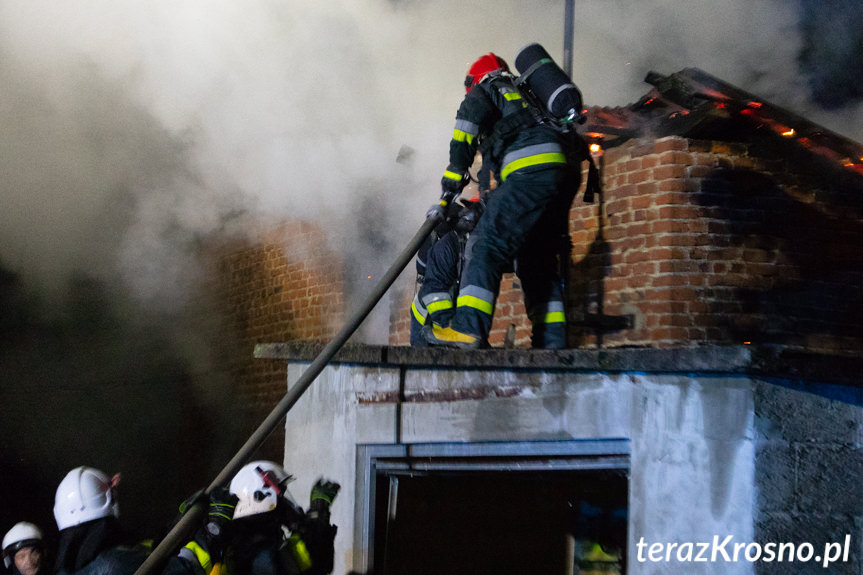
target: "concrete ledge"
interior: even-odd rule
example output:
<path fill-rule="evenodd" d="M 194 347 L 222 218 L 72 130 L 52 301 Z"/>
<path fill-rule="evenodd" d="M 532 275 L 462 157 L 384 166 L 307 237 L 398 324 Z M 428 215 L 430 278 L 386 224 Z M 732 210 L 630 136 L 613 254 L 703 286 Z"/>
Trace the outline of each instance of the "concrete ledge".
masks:
<path fill-rule="evenodd" d="M 509 370 L 621 373 L 628 372 L 659 373 L 690 373 L 753 376 L 863 386 L 863 358 L 816 354 L 770 346 L 717 346 L 662 348 L 627 348 L 554 350 L 500 349 L 465 351 L 440 348 L 414 348 L 403 346 L 383 346 L 348 344 L 337 353 L 332 362 L 338 364 L 385 365 L 419 368 Z M 324 348 L 324 343 L 298 342 L 256 344 L 254 358 L 279 359 L 295 362 L 312 362 Z"/>

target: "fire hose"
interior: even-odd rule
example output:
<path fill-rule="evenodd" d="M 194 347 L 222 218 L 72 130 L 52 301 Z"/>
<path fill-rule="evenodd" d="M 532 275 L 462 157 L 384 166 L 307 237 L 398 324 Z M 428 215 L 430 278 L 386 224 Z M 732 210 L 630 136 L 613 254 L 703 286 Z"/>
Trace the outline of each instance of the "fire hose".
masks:
<path fill-rule="evenodd" d="M 333 339 L 323 349 L 244 444 L 204 492 L 205 496 L 229 482 L 285 417 L 287 413 L 361 324 L 420 248 L 423 242 L 431 233 L 443 217 L 442 211 L 430 215 L 358 309 Z M 136 570 L 135 575 L 147 575 L 160 572 L 165 563 L 188 539 L 191 532 L 201 521 L 206 511 L 207 497 L 199 497 L 155 548 L 140 567 Z"/>

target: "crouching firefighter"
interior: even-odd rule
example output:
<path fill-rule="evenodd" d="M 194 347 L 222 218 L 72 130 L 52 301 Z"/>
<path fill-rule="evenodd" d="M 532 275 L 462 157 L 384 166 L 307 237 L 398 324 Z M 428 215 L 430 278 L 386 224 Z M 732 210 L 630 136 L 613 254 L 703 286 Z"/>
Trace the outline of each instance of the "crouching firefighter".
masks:
<path fill-rule="evenodd" d="M 254 461 L 244 466 L 233 478 L 229 489 L 238 499 L 231 526 L 230 541 L 225 551 L 222 573 L 228 575 L 325 575 L 332 572 L 334 561 L 334 540 L 338 528 L 330 523 L 330 505 L 341 487 L 336 483 L 321 479 L 311 489 L 309 510 L 305 512 L 295 501 L 286 487 L 293 478 L 279 465 L 270 461 Z"/>
<path fill-rule="evenodd" d="M 487 192 L 483 193 L 471 200 L 453 204 L 447 212 L 445 220 L 435 230 L 420 250 L 417 257 L 417 290 L 411 305 L 411 322 L 410 345 L 414 347 L 425 347 L 429 345 L 423 334 L 423 329 L 430 329 L 432 324 L 448 325 L 455 310 L 454 301 L 458 294 L 459 278 L 464 266 L 465 248 L 468 239 L 483 211 Z"/>
<path fill-rule="evenodd" d="M 469 69 L 465 83 L 467 92 L 457 112 L 448 165 L 442 179 L 441 205 L 447 206 L 462 192 L 480 140 L 489 143 L 491 161 L 500 167 L 500 185 L 490 197 L 484 213 L 470 239 L 455 312 L 449 326 L 435 325 L 425 333 L 430 344 L 469 348 L 486 347 L 502 276 L 512 259 L 524 293 L 525 305 L 532 327 L 532 346 L 536 348 L 564 348 L 566 343 L 566 328 L 563 293 L 557 263 L 562 225 L 567 225 L 569 209 L 581 180 L 580 163 L 574 161 L 571 128 L 565 130 L 544 111 L 524 97 L 505 61 L 490 52 L 478 59 Z M 581 116 L 582 106 L 578 90 L 538 44 L 532 44 L 521 51 L 515 61 L 543 94 L 551 88 L 550 99 L 537 99 L 547 107 L 566 110 L 565 122 L 571 124 Z M 549 66 L 553 67 L 552 82 L 548 81 Z"/>

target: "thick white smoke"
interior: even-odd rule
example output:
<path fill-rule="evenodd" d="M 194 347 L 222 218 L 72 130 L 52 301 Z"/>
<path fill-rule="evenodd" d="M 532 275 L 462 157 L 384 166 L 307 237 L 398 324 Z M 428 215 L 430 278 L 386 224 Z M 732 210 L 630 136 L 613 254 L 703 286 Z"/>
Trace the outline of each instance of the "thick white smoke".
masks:
<path fill-rule="evenodd" d="M 120 280 L 144 301 L 181 304 L 194 276 L 196 240 L 218 229 L 235 230 L 258 218 L 313 217 L 350 238 L 367 198 L 384 207 L 377 225 L 396 247 L 412 234 L 437 191 L 465 69 L 479 55 L 492 50 L 511 62 L 519 47 L 538 40 L 557 58 L 563 52 L 563 0 L 519 1 L 311 0 L 189 0 L 169 3 L 120 0 L 78 0 L 66 3 L 32 0 L 0 4 L 0 123 L 0 186 L 4 200 L 0 218 L 0 262 L 37 284 L 77 269 Z M 575 0 L 574 75 L 589 105 L 624 105 L 634 101 L 650 88 L 642 80 L 649 69 L 668 74 L 692 65 L 859 139 L 859 110 L 844 110 L 840 122 L 812 107 L 795 61 L 801 47 L 796 5 L 782 0 L 709 0 Z M 403 145 L 415 150 L 408 166 L 394 162 Z"/>

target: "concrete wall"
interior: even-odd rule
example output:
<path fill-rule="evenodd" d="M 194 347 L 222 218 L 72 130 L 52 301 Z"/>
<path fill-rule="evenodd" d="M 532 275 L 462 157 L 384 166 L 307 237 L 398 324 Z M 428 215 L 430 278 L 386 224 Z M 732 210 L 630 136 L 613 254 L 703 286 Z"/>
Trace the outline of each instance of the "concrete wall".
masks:
<path fill-rule="evenodd" d="M 690 357 L 668 355 L 661 366 L 621 356 L 623 362 L 643 368 L 623 372 L 608 368 L 608 356 L 593 363 L 597 368 L 605 361 L 606 369 L 586 369 L 579 356 L 549 356 L 572 366 L 571 371 L 554 369 L 540 357 L 499 355 L 498 366 L 469 365 L 471 354 L 430 355 L 426 365 L 398 365 L 398 358 L 376 364 L 334 364 L 327 368 L 286 417 L 285 466 L 299 477 L 293 490 L 302 502 L 315 479 L 322 474 L 339 480 L 344 487 L 333 513 L 339 528 L 335 574 L 363 567 L 352 564 L 354 523 L 356 444 L 367 443 L 472 442 L 626 438 L 631 444 L 629 573 L 798 573 L 807 572 L 860 573 L 863 488 L 858 480 L 863 467 L 860 444 L 863 425 L 861 393 L 830 399 L 813 394 L 810 388 L 782 386 L 744 372 L 754 361 L 749 349 L 734 349 L 701 362 L 696 351 Z M 731 535 L 734 542 L 811 542 L 819 551 L 827 541 L 843 542 L 846 533 L 852 536 L 851 562 L 834 564 L 827 572 L 820 565 L 753 563 L 746 561 L 720 562 L 638 561 L 636 545 L 642 536 L 646 542 L 708 542 Z M 294 381 L 305 368 L 305 363 L 288 362 L 288 382 Z M 400 371 L 404 372 L 400 410 L 394 400 L 399 397 Z M 536 369 L 525 369 L 522 360 L 536 364 Z M 832 393 L 841 387 L 825 386 Z"/>
<path fill-rule="evenodd" d="M 509 387 L 514 396 L 454 401 L 409 401 L 402 406 L 402 442 L 409 443 L 427 442 L 626 438 L 632 441 L 631 514 L 631 550 L 638 534 L 655 541 L 710 540 L 714 534 L 733 534 L 737 540 L 752 540 L 754 456 L 752 383 L 745 379 L 722 378 L 705 381 L 690 377 L 592 374 L 519 374 L 503 371 L 461 371 L 420 369 L 407 371 L 407 389 L 414 393 L 426 388 L 482 386 L 487 383 Z M 340 526 L 336 574 L 351 569 L 353 524 L 355 447 L 359 443 L 393 443 L 396 432 L 395 405 L 387 403 L 359 403 L 364 392 L 398 391 L 398 368 L 337 366 L 328 368 L 290 415 L 286 427 L 285 467 L 296 473 L 316 470 L 297 481 L 295 494 L 308 492 L 317 472 L 339 478 L 345 486 L 334 519 Z M 303 367 L 294 364 L 289 370 L 289 380 L 299 376 Z M 750 566 L 740 566 L 725 573 L 750 573 Z M 689 573 L 715 573 L 707 566 Z"/>

